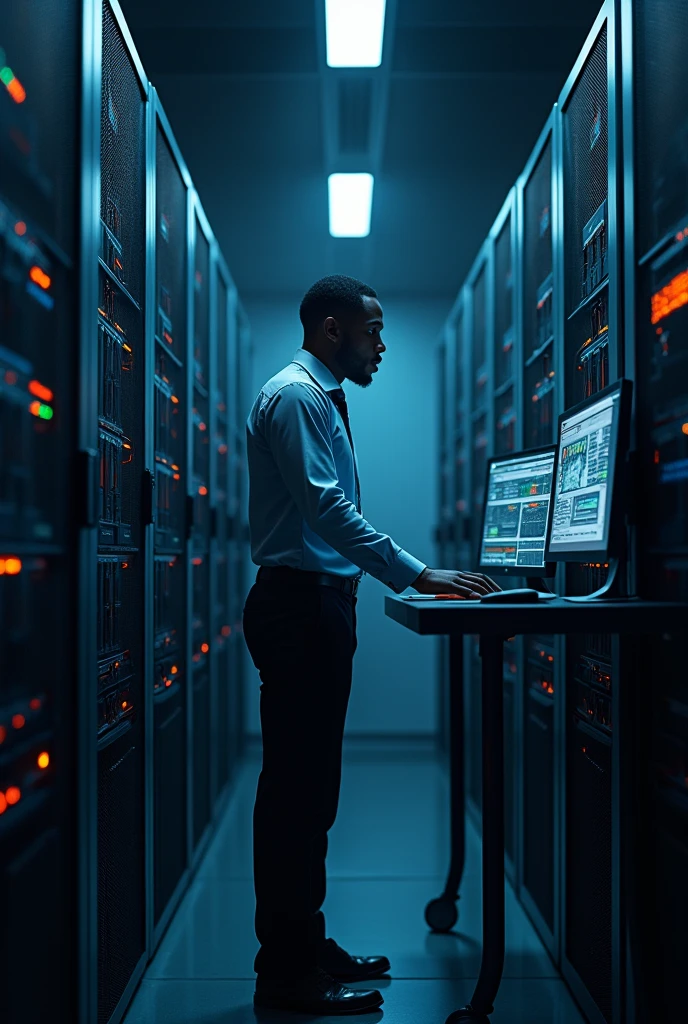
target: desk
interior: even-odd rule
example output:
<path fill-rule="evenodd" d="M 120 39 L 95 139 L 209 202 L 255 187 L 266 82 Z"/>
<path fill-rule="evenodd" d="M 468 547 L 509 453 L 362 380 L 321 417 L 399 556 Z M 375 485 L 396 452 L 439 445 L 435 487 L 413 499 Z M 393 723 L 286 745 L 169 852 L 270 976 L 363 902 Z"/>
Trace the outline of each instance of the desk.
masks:
<path fill-rule="evenodd" d="M 449 601 L 410 601 L 390 596 L 385 598 L 385 614 L 419 635 L 450 635 L 451 712 L 462 731 L 461 650 L 464 635 L 479 634 L 482 677 L 483 948 L 480 974 L 470 1004 L 450 1015 L 445 1024 L 488 1024 L 503 972 L 505 938 L 504 901 L 503 649 L 505 639 L 518 634 L 543 633 L 565 635 L 584 633 L 629 634 L 659 634 L 684 628 L 688 622 L 688 604 L 634 600 L 622 601 L 570 602 L 560 598 L 528 604 L 510 604 Z M 455 902 L 463 869 L 463 757 L 459 746 L 463 739 L 452 719 L 451 745 L 452 795 L 452 860 L 444 895 L 429 905 L 425 914 L 430 925 L 438 930 L 449 930 L 456 920 Z"/>

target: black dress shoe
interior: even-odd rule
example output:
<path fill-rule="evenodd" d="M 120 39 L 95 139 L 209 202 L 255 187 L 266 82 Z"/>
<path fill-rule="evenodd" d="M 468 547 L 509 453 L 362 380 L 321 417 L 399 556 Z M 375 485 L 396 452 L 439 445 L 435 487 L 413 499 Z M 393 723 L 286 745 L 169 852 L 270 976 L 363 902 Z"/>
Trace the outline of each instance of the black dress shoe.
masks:
<path fill-rule="evenodd" d="M 364 957 L 352 956 L 343 949 L 333 939 L 327 939 L 319 955 L 319 965 L 332 977 L 339 981 L 346 981 L 351 982 L 368 980 L 381 977 L 390 971 L 391 966 L 388 958 L 381 956 Z"/>
<path fill-rule="evenodd" d="M 327 1016 L 333 1016 L 371 1012 L 379 1008 L 383 1002 L 382 995 L 377 990 L 353 991 L 341 985 L 319 967 L 305 978 L 294 980 L 257 980 L 254 1001 L 255 1008 L 288 1010 Z"/>

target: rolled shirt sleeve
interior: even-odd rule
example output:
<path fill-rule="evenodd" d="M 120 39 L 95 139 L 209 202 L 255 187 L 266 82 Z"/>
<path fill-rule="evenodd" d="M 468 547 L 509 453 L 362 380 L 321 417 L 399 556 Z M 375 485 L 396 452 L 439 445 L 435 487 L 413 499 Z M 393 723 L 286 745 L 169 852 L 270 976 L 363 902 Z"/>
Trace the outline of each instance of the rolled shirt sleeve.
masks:
<path fill-rule="evenodd" d="M 310 528 L 345 558 L 399 593 L 409 587 L 426 568 L 425 564 L 398 546 L 390 537 L 375 530 L 346 497 L 338 479 L 330 434 L 330 400 L 319 388 L 295 381 L 284 386 L 273 396 L 264 409 L 263 432 L 284 482 L 303 518 Z"/>

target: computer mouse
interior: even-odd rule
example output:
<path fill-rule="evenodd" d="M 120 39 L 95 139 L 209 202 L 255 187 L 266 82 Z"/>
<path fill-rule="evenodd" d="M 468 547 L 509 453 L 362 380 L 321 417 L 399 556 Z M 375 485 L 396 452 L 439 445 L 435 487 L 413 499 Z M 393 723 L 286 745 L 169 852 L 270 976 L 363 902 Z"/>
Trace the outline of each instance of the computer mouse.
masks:
<path fill-rule="evenodd" d="M 491 592 L 481 597 L 481 602 L 500 603 L 523 603 L 538 602 L 540 598 L 538 591 L 530 588 L 519 588 L 515 589 L 495 592 Z"/>

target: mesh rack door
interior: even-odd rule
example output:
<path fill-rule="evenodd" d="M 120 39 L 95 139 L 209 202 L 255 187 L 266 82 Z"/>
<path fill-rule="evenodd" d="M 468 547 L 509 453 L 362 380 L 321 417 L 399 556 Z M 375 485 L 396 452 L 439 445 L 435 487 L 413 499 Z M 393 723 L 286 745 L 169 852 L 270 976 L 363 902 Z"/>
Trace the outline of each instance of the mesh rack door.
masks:
<path fill-rule="evenodd" d="M 552 238 L 552 131 L 551 126 L 523 187 L 523 233 L 522 283 L 524 387 L 523 402 L 525 447 L 538 447 L 556 441 L 556 390 L 554 319 L 554 276 Z M 555 914 L 554 749 L 554 692 L 555 644 L 552 635 L 524 637 L 523 736 L 523 793 L 522 814 L 523 848 L 522 887 L 537 911 L 546 941 L 552 946 L 556 929 Z"/>
<path fill-rule="evenodd" d="M 210 550 L 211 528 L 210 499 L 211 441 L 210 430 L 210 245 L 204 233 L 200 219 L 196 214 L 193 274 L 192 400 L 191 421 L 192 448 L 191 457 L 191 490 L 193 510 L 191 573 L 192 595 L 191 663 L 193 748 L 192 840 L 195 849 L 211 819 L 211 727 L 210 648 L 212 633 L 212 618 L 210 580 Z"/>
<path fill-rule="evenodd" d="M 565 871 L 565 901 L 564 954 L 603 1017 L 610 1021 L 612 1009 L 612 856 L 611 721 L 601 721 L 589 706 L 607 708 L 614 679 L 609 637 L 594 635 L 566 639 Z M 563 208 L 564 239 L 563 266 L 564 297 L 564 395 L 566 408 L 588 398 L 608 385 L 618 363 L 614 349 L 619 340 L 610 304 L 609 254 L 615 231 L 609 215 L 608 38 L 612 30 L 605 19 L 562 111 Z M 567 594 L 590 594 L 606 580 L 606 564 L 569 564 L 566 568 Z"/>
<path fill-rule="evenodd" d="M 509 213 L 495 241 L 494 270 L 494 340 L 494 433 L 496 454 L 502 454 L 514 450 L 516 441 L 515 366 L 515 346 L 516 338 L 514 312 L 514 283 L 512 213 Z"/>
<path fill-rule="evenodd" d="M 154 757 L 154 924 L 158 924 L 187 867 L 187 815 L 188 799 L 186 779 L 187 747 L 187 571 L 186 545 L 187 525 L 187 366 L 187 189 L 160 118 L 156 118 L 156 192 L 155 361 L 154 394 L 155 437 L 154 441 L 156 512 L 154 549 L 154 669 L 153 673 Z"/>
<path fill-rule="evenodd" d="M 77 684 L 76 519 L 72 497 L 78 367 L 78 286 L 77 177 L 81 4 L 67 0 L 62 5 L 3 4 L 0 10 L 0 398 L 0 906 L 0 1020 L 36 1024 L 47 1019 L 76 1019 L 76 972 L 79 959 L 75 926 L 77 908 L 73 865 L 78 858 L 75 781 Z"/>
<path fill-rule="evenodd" d="M 231 631 L 230 614 L 228 536 L 229 492 L 228 397 L 229 329 L 229 289 L 217 263 L 214 269 L 216 275 L 217 331 L 214 401 L 215 433 L 211 452 L 215 461 L 215 521 L 213 603 L 213 648 L 215 663 L 216 710 L 215 719 L 216 778 L 218 794 L 223 790 L 229 779 L 233 755 L 230 737 L 230 720 L 232 705 L 230 691 L 233 684 L 230 667 L 230 641 Z"/>
<path fill-rule="evenodd" d="M 98 547 L 98 917 L 99 1021 L 106 1024 L 116 1007 L 145 951 L 144 663 L 143 602 L 145 570 L 141 513 L 144 443 L 144 348 L 145 104 L 135 65 L 111 8 L 106 2 L 103 7 L 101 138 L 101 203 L 98 324 L 99 369 L 100 517 Z"/>

